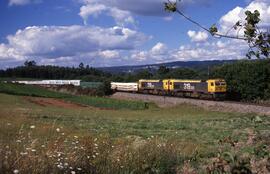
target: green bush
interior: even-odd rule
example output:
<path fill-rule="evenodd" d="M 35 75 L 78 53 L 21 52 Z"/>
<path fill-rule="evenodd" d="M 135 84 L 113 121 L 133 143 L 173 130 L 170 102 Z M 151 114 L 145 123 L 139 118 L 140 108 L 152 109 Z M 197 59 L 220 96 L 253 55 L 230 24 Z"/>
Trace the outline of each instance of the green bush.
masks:
<path fill-rule="evenodd" d="M 228 97 L 231 99 L 249 100 L 247 101 L 256 100 L 266 100 L 270 99 L 270 60 L 246 60 L 244 61 L 239 61 L 235 63 L 231 64 L 226 64 L 222 66 L 215 68 L 212 78 L 224 78 L 227 83 Z"/>

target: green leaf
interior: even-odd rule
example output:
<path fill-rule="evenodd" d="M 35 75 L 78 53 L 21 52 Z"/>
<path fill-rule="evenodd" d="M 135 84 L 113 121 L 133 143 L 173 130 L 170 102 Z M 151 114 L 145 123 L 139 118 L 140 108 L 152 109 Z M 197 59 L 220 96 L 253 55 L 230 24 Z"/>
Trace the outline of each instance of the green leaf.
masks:
<path fill-rule="evenodd" d="M 217 26 L 216 28 L 216 24 L 213 24 L 210 28 L 209 30 L 212 35 L 215 35 L 218 31 Z"/>

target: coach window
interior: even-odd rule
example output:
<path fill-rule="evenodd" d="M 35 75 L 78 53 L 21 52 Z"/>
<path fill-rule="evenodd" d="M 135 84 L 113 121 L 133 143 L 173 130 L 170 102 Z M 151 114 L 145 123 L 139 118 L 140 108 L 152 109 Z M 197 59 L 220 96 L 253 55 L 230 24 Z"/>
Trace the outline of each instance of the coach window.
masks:
<path fill-rule="evenodd" d="M 172 85 L 172 82 L 170 82 L 170 85 Z"/>
<path fill-rule="evenodd" d="M 214 86 L 214 84 L 215 83 L 211 82 L 211 86 Z"/>

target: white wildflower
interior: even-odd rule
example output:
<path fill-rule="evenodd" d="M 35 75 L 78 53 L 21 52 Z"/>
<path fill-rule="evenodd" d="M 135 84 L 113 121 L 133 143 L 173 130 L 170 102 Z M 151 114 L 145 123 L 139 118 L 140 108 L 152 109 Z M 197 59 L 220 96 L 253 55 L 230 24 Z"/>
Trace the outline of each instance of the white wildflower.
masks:
<path fill-rule="evenodd" d="M 76 172 L 75 171 L 71 171 L 71 174 L 76 174 Z"/>
<path fill-rule="evenodd" d="M 59 132 L 60 132 L 60 128 L 57 128 L 56 131 Z"/>
<path fill-rule="evenodd" d="M 26 152 L 22 152 L 19 154 L 23 156 L 29 154 Z"/>
<path fill-rule="evenodd" d="M 18 174 L 19 172 L 20 171 L 16 169 L 13 171 L 14 174 Z"/>
<path fill-rule="evenodd" d="M 35 125 L 31 125 L 30 127 L 31 129 L 35 129 Z"/>

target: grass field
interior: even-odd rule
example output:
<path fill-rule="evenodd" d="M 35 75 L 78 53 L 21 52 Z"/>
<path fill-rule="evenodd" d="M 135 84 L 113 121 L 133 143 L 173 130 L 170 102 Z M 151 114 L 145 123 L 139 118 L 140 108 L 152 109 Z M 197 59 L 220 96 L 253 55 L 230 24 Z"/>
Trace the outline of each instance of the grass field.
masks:
<path fill-rule="evenodd" d="M 227 173 L 244 171 L 246 172 L 269 173 L 270 117 L 264 116 L 259 116 L 251 114 L 225 113 L 207 111 L 193 106 L 183 105 L 172 108 L 160 108 L 151 106 L 145 110 L 122 109 L 118 110 L 101 107 L 94 107 L 62 108 L 51 105 L 43 106 L 30 102 L 23 96 L 0 94 L 0 173 L 11 173 L 18 171 L 22 173 L 141 173 Z"/>
<path fill-rule="evenodd" d="M 46 89 L 40 87 L 28 85 L 22 85 L 6 83 L 0 83 L 0 93 L 4 93 L 8 94 L 26 96 L 42 97 L 53 98 L 57 98 L 76 103 L 86 105 L 97 107 L 107 108 L 114 109 L 133 109 L 135 110 L 146 109 L 147 105 L 143 102 L 131 101 L 125 101 L 108 98 L 98 97 L 82 96 L 78 96 L 60 93 L 58 92 L 50 91 Z"/>

